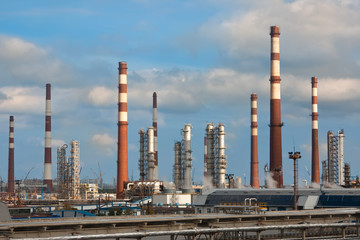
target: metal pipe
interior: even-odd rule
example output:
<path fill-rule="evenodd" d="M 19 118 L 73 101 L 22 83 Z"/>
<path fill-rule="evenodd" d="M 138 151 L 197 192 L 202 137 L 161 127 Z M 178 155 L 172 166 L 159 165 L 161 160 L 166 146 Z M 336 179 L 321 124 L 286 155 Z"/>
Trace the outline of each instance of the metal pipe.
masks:
<path fill-rule="evenodd" d="M 154 177 L 157 181 L 158 177 L 158 147 L 157 130 L 157 94 L 155 91 L 153 94 L 153 119 L 154 137 L 154 166 L 155 164 L 154 173 Z"/>
<path fill-rule="evenodd" d="M 191 141 L 191 124 L 185 124 L 185 126 L 183 130 L 184 146 L 184 177 L 183 188 L 182 188 L 184 193 L 190 193 L 194 191 L 192 185 L 191 173 L 192 167 L 192 160 Z"/>
<path fill-rule="evenodd" d="M 317 86 L 318 80 L 317 82 L 317 77 L 313 77 L 311 78 L 312 88 L 312 183 L 319 184 L 320 184 L 320 177 L 319 160 L 319 156 L 318 135 L 318 105 Z"/>
<path fill-rule="evenodd" d="M 118 91 L 119 89 L 118 104 L 118 142 L 117 165 L 117 180 L 116 195 L 117 199 L 123 198 L 124 189 L 124 185 L 128 180 L 128 127 L 127 104 L 127 62 L 119 62 L 119 78 L 118 85 L 119 83 Z"/>
<path fill-rule="evenodd" d="M 279 26 L 271 26 L 271 60 L 270 83 L 270 92 L 271 96 L 270 103 L 270 170 L 272 174 L 278 188 L 282 188 L 283 186 L 282 154 L 281 131 L 283 124 L 281 121 L 281 108 L 280 85 L 280 62 L 279 39 L 280 32 L 279 30 Z"/>
<path fill-rule="evenodd" d="M 7 192 L 9 193 L 13 193 L 15 192 L 15 188 L 14 169 L 14 116 L 10 116 L 9 123 L 9 146 L 8 165 L 8 188 Z"/>
<path fill-rule="evenodd" d="M 46 97 L 45 118 L 45 143 L 44 164 L 44 183 L 47 187 L 46 191 L 51 192 L 52 192 L 52 174 L 51 169 L 52 159 L 51 150 L 52 152 L 51 145 L 51 84 L 46 84 Z"/>
<path fill-rule="evenodd" d="M 302 230 L 306 229 L 329 228 L 340 228 L 342 229 L 348 227 L 357 227 L 360 225 L 357 223 L 324 223 L 320 224 L 293 224 L 275 225 L 265 226 L 267 225 L 259 226 L 238 227 L 220 228 L 201 228 L 180 230 L 160 231 L 149 231 L 121 233 L 103 234 L 82 235 L 70 236 L 49 237 L 45 238 L 50 240 L 67 239 L 82 239 L 117 238 L 142 238 L 154 236 L 181 235 L 195 235 L 216 233 L 231 232 L 237 232 L 241 231 L 246 232 L 258 232 L 272 230 Z M 38 239 L 40 238 L 23 238 L 23 240 L 29 240 Z M 45 239 L 44 237 L 39 239 Z M 336 232 L 334 234 L 338 235 Z"/>
<path fill-rule="evenodd" d="M 258 159 L 258 134 L 257 113 L 257 95 L 258 94 L 255 93 L 251 94 L 251 177 L 250 184 L 252 188 L 259 188 L 259 180 Z"/>

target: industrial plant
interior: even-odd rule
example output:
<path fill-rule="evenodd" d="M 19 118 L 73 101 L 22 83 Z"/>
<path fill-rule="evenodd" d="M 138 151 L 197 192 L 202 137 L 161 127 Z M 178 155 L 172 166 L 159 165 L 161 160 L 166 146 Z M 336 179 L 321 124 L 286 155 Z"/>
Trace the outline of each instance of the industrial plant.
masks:
<path fill-rule="evenodd" d="M 269 169 L 266 184 L 262 185 L 259 180 L 258 137 L 258 94 L 249 92 L 250 98 L 249 134 L 250 138 L 250 158 L 247 164 L 250 164 L 250 186 L 243 186 L 241 177 L 230 174 L 227 168 L 231 158 L 226 155 L 226 137 L 225 124 L 209 122 L 204 125 L 204 144 L 203 185 L 195 185 L 192 178 L 193 162 L 192 153 L 203 149 L 193 149 L 192 144 L 192 123 L 185 123 L 181 131 L 181 139 L 158 139 L 158 124 L 157 113 L 158 109 L 157 92 L 153 92 L 152 125 L 149 118 L 149 125 L 139 130 L 139 156 L 138 160 L 139 174 L 135 180 L 129 180 L 128 157 L 128 117 L 127 62 L 118 62 L 118 102 L 116 188 L 105 188 L 102 183 L 101 173 L 99 164 L 99 176 L 94 176 L 95 181 L 81 182 L 80 177 L 81 173 L 80 154 L 80 142 L 75 140 L 57 147 L 57 169 L 56 178 L 52 177 L 51 167 L 52 161 L 51 150 L 51 84 L 46 84 L 44 171 L 43 179 L 16 181 L 14 177 L 15 160 L 14 155 L 14 116 L 10 116 L 9 129 L 8 180 L 1 193 L 1 200 L 7 203 L 10 209 L 15 209 L 20 207 L 29 209 L 28 215 L 13 214 L 13 217 L 29 218 L 37 214 L 46 212 L 52 216 L 63 217 L 64 212 L 56 212 L 64 209 L 74 211 L 71 216 L 75 217 L 81 210 L 82 217 L 100 215 L 135 215 L 171 213 L 175 214 L 192 213 L 198 214 L 209 213 L 226 213 L 237 214 L 299 209 L 304 210 L 345 207 L 360 207 L 360 180 L 351 178 L 350 165 L 344 161 L 344 130 L 340 130 L 336 133 L 329 131 L 327 135 L 328 158 L 322 162 L 322 176 L 320 172 L 318 123 L 318 110 L 317 77 L 311 77 L 312 104 L 311 183 L 309 188 L 299 189 L 297 185 L 297 167 L 294 167 L 294 185 L 285 189 L 283 179 L 283 163 L 281 106 L 280 47 L 280 26 L 270 26 L 270 120 L 269 124 L 270 136 Z M 168 170 L 174 174 L 170 182 L 159 178 L 159 165 L 164 164 L 158 149 L 158 140 L 165 141 L 174 141 L 174 148 L 168 151 L 174 151 L 173 168 Z M 289 158 L 294 160 L 295 166 L 297 158 L 301 157 L 300 152 L 293 152 L 289 153 Z"/>

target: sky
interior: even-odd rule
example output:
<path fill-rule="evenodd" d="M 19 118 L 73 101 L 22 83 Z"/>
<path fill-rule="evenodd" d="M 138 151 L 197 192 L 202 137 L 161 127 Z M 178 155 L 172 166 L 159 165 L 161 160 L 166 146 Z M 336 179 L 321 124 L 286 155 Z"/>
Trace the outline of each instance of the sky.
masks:
<path fill-rule="evenodd" d="M 111 183 L 116 176 L 118 62 L 126 61 L 128 65 L 128 91 L 129 179 L 139 179 L 138 163 L 139 157 L 139 129 L 152 126 L 152 93 L 157 92 L 158 106 L 159 178 L 164 181 L 173 181 L 174 143 L 182 139 L 181 131 L 186 123 L 192 124 L 193 181 L 201 184 L 203 172 L 203 140 L 207 123 L 224 123 L 226 135 L 227 172 L 243 178 L 243 183 L 250 184 L 250 93 L 258 93 L 258 139 L 260 184 L 264 183 L 264 165 L 269 162 L 270 81 L 270 26 L 280 25 L 281 96 L 284 184 L 290 185 L 293 180 L 293 162 L 287 156 L 294 148 L 302 154 L 299 164 L 299 182 L 310 181 L 311 161 L 311 76 L 318 76 L 319 133 L 320 161 L 327 160 L 326 143 L 327 131 L 345 130 L 345 162 L 351 163 L 351 176 L 360 175 L 360 126 L 360 2 L 356 0 L 256 0 L 220 0 L 142 0 L 108 1 L 90 0 L 68 1 L 18 0 L 14 1 L 1 1 L 0 18 L 0 162 L 0 177 L 7 182 L 9 115 L 15 115 L 15 179 L 42 178 L 44 157 L 45 84 L 52 83 L 52 177 L 56 177 L 56 152 L 58 147 L 74 139 L 80 141 L 81 180 L 99 176 L 99 163 L 104 181 Z"/>

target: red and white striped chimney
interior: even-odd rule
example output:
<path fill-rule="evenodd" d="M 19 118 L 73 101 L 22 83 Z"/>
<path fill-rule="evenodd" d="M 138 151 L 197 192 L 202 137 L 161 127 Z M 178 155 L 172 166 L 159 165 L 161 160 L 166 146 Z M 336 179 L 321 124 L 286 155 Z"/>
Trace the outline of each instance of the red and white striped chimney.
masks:
<path fill-rule="evenodd" d="M 250 183 L 252 188 L 259 188 L 259 180 L 258 161 L 258 140 L 257 142 L 258 137 L 258 133 L 257 114 L 257 95 L 258 94 L 255 93 L 251 94 L 251 181 Z"/>
<path fill-rule="evenodd" d="M 318 108 L 317 89 L 317 85 L 318 81 L 316 76 L 311 78 L 312 88 L 312 183 L 319 184 L 320 184 L 320 177 L 319 160 L 319 156 L 318 135 Z"/>
<path fill-rule="evenodd" d="M 47 192 L 52 192 L 52 177 L 51 166 L 52 160 L 51 149 L 52 151 L 51 144 L 51 84 L 46 84 L 46 97 L 45 118 L 45 143 L 44 164 L 44 183 L 47 187 Z"/>
<path fill-rule="evenodd" d="M 128 127 L 127 104 L 127 62 L 119 62 L 119 84 L 118 91 L 119 89 L 118 104 L 118 143 L 117 166 L 117 182 L 116 195 L 117 199 L 123 198 L 124 189 L 124 185 L 128 180 Z"/>
<path fill-rule="evenodd" d="M 279 30 L 279 26 L 271 26 L 271 61 L 270 84 L 270 93 L 271 97 L 270 102 L 270 170 L 278 188 L 283 188 L 283 180 L 282 157 L 281 128 L 283 124 L 281 121 L 281 108 L 280 85 L 280 62 L 279 39 L 280 32 Z"/>
<path fill-rule="evenodd" d="M 154 151 L 155 151 L 154 155 L 155 167 L 154 172 L 155 176 L 154 176 L 157 181 L 158 177 L 158 147 L 157 122 L 157 94 L 155 91 L 153 94 L 153 119 L 154 137 Z"/>
<path fill-rule="evenodd" d="M 14 169 L 14 117 L 12 116 L 10 116 L 9 125 L 9 150 L 8 169 L 8 193 L 14 193 L 15 188 Z"/>

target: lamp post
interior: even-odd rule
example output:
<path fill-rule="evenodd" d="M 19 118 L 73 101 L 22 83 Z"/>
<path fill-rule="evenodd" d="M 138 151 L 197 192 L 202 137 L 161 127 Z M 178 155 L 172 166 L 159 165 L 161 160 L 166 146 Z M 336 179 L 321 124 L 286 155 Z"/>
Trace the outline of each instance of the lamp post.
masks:
<path fill-rule="evenodd" d="M 296 160 L 301 158 L 301 156 L 300 152 L 289 152 L 289 159 L 293 159 L 294 161 L 294 210 L 297 210 L 297 164 Z"/>

